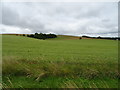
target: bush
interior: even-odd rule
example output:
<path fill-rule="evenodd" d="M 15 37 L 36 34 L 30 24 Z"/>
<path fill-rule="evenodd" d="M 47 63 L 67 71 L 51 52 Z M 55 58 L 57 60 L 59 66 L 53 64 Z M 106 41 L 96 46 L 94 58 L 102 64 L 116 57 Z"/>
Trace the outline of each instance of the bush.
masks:
<path fill-rule="evenodd" d="M 25 36 L 25 34 L 22 35 Z"/>
<path fill-rule="evenodd" d="M 41 34 L 36 33 L 35 34 L 27 35 L 27 37 L 30 37 L 39 39 L 43 39 L 44 40 L 50 38 L 56 38 L 58 36 L 54 34 L 47 34 L 39 33 Z"/>
<path fill-rule="evenodd" d="M 81 39 L 82 39 L 82 37 L 78 38 Z"/>

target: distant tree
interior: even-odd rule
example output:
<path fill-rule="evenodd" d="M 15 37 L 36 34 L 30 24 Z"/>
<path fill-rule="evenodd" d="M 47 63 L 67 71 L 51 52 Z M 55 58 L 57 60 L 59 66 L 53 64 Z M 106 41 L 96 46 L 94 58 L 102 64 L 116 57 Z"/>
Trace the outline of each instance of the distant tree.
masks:
<path fill-rule="evenodd" d="M 99 36 L 96 38 L 101 39 L 101 37 Z"/>
<path fill-rule="evenodd" d="M 83 37 L 88 38 L 88 36 L 84 36 L 86 35 L 82 36 Z"/>
<path fill-rule="evenodd" d="M 28 37 L 29 37 L 28 33 L 27 36 Z"/>
<path fill-rule="evenodd" d="M 26 36 L 30 37 L 34 38 L 34 34 L 31 34 Z"/>
<path fill-rule="evenodd" d="M 35 35 L 38 35 L 38 33 L 35 33 Z"/>
<path fill-rule="evenodd" d="M 38 33 L 40 34 L 36 33 L 35 34 L 27 35 L 27 37 L 30 37 L 39 39 L 43 39 L 44 40 L 48 38 L 56 38 L 58 36 L 54 34 L 48 34 Z"/>
<path fill-rule="evenodd" d="M 82 39 L 82 37 L 79 37 L 79 39 Z"/>
<path fill-rule="evenodd" d="M 25 34 L 22 35 L 25 36 Z"/>
<path fill-rule="evenodd" d="M 38 38 L 38 33 L 35 33 L 34 38 Z"/>

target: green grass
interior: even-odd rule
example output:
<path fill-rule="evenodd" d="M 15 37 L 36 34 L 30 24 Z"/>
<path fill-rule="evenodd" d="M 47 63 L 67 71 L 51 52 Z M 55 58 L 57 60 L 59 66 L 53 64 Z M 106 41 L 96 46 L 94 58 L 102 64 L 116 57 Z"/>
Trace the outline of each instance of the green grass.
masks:
<path fill-rule="evenodd" d="M 118 72 L 118 41 L 114 40 L 104 40 L 88 39 L 84 39 L 80 40 L 74 37 L 70 36 L 58 36 L 58 38 L 54 39 L 42 40 L 31 38 L 19 36 L 9 35 L 3 35 L 3 41 L 2 45 L 3 51 L 2 55 L 3 61 L 3 87 L 10 87 L 15 88 L 19 87 L 24 88 L 36 88 L 34 87 L 43 88 L 98 88 L 116 88 L 118 85 L 118 77 L 120 77 L 119 73 Z M 68 81 L 65 80 L 67 79 Z"/>
<path fill-rule="evenodd" d="M 34 78 L 30 78 L 21 76 L 19 77 L 9 77 L 11 78 L 7 77 L 3 79 L 5 80 L 4 83 L 4 87 L 7 88 L 29 88 L 27 87 L 32 88 L 59 88 L 57 87 L 62 88 L 117 88 L 117 85 L 115 84 L 119 84 L 118 83 L 117 79 L 102 78 L 94 79 L 78 78 L 79 77 L 74 78 L 68 77 L 49 77 L 42 79 L 39 81 L 35 81 L 35 79 Z"/>

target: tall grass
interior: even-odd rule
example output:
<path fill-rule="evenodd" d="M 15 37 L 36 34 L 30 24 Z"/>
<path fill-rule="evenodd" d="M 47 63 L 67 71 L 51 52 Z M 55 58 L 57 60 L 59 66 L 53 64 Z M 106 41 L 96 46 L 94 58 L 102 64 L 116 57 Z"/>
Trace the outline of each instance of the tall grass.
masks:
<path fill-rule="evenodd" d="M 15 57 L 5 57 L 7 58 L 3 58 L 3 75 L 18 75 L 35 76 L 33 77 L 39 78 L 45 76 L 78 76 L 88 78 L 102 77 L 106 77 L 107 75 L 107 77 L 116 78 L 120 77 L 118 72 L 117 69 L 117 64 L 110 64 L 112 63 L 105 64 L 104 62 L 100 64 L 94 63 L 88 63 L 78 62 L 74 63 L 76 62 L 59 61 L 49 62 L 51 61 L 46 62 L 45 63 L 43 59 L 42 61 L 40 60 L 29 60 L 20 58 L 18 59 Z"/>

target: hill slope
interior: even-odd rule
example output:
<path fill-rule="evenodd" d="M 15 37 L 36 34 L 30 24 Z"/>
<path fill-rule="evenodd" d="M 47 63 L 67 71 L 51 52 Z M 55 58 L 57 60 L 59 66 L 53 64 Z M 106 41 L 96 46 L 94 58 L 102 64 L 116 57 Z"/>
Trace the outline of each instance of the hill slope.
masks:
<path fill-rule="evenodd" d="M 40 87 L 47 88 L 45 87 L 52 88 L 71 88 L 71 87 L 75 88 L 79 87 L 84 88 L 96 87 L 100 88 L 105 88 L 109 87 L 113 88 L 117 87 L 118 81 L 117 77 L 119 77 L 118 70 L 117 72 L 118 64 L 118 59 L 117 57 L 118 53 L 117 48 L 118 50 L 118 43 L 117 41 L 105 40 L 99 40 L 89 39 L 91 40 L 83 39 L 82 40 L 76 39 L 66 39 L 69 38 L 74 38 L 72 37 L 64 36 L 60 36 L 59 39 L 52 39 L 42 40 L 31 38 L 21 36 L 7 35 L 3 35 L 3 54 L 2 52 L 3 58 L 3 82 L 4 87 L 25 87 L 27 88 L 31 87 L 33 88 L 37 87 L 42 88 Z M 87 85 L 84 83 L 86 81 Z M 100 83 L 103 82 L 107 84 Z M 11 84 L 10 82 L 12 82 L 12 86 Z"/>

